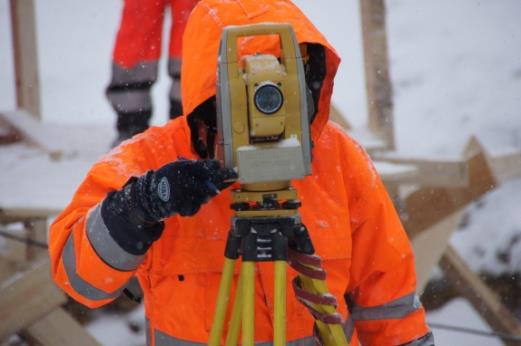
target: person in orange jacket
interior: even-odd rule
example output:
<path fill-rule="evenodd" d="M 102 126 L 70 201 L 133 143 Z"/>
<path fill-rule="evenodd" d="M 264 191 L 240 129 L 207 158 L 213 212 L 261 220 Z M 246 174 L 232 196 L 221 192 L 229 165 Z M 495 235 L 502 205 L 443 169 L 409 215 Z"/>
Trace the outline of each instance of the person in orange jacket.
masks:
<path fill-rule="evenodd" d="M 288 0 L 202 0 L 194 9 L 187 25 L 184 37 L 182 95 L 184 114 L 161 127 L 153 127 L 116 148 L 93 166 L 68 206 L 53 223 L 50 232 L 50 251 L 53 278 L 59 286 L 77 301 L 93 308 L 107 304 L 117 297 L 130 279 L 136 275 L 144 292 L 148 345 L 202 345 L 208 341 L 224 259 L 224 249 L 232 215 L 230 181 L 235 175 L 234 171 L 220 168 L 218 161 L 212 160 L 216 117 L 216 74 L 219 40 L 225 26 L 267 22 L 292 24 L 298 41 L 307 50 L 306 83 L 312 95 L 315 110 L 310 115 L 313 146 L 312 175 L 292 182 L 302 203 L 299 210 L 327 276 L 326 280 L 330 292 L 335 299 L 342 326 L 350 345 L 381 346 L 391 345 L 432 346 L 434 341 L 425 320 L 425 312 L 415 293 L 416 282 L 413 251 L 383 184 L 364 150 L 338 127 L 328 121 L 333 82 L 340 60 L 335 50 L 299 9 Z M 255 273 L 255 342 L 268 345 L 273 338 L 273 262 L 258 262 Z M 315 345 L 314 318 L 321 318 L 320 314 L 311 314 L 295 295 L 287 294 L 287 345 Z M 240 46 L 244 55 L 269 50 L 277 44 L 272 36 L 243 40 Z M 289 267 L 288 278 L 297 274 Z"/>
<path fill-rule="evenodd" d="M 169 41 L 168 62 L 168 73 L 172 79 L 172 83 L 169 96 L 170 106 L 169 117 L 172 119 L 182 114 L 182 109 L 180 95 L 180 78 L 181 66 L 182 38 L 186 22 L 192 9 L 199 0 L 125 0 L 119 28 L 114 47 L 111 80 L 106 92 L 107 97 L 117 115 L 116 129 L 118 133 L 114 145 L 119 143 L 148 128 L 153 109 L 151 94 L 151 87 L 157 79 L 159 58 L 161 54 L 162 31 L 165 8 L 169 5 L 172 19 Z"/>

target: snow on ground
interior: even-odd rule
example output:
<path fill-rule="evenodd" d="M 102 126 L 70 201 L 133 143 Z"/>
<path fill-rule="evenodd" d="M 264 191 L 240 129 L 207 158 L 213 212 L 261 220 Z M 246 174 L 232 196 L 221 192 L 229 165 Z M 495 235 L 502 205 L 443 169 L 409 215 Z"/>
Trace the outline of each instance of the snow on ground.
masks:
<path fill-rule="evenodd" d="M 468 221 L 451 239 L 452 244 L 458 249 L 474 271 L 482 271 L 492 273 L 512 273 L 521 271 L 521 213 L 519 213 L 519 196 L 516 192 L 521 191 L 521 180 L 507 183 L 501 188 L 489 194 L 478 203 L 473 204 L 469 209 Z M 488 250 L 492 243 L 495 251 Z"/>
<path fill-rule="evenodd" d="M 144 312 L 143 305 L 140 306 L 127 315 L 123 315 L 114 313 L 102 314 L 96 319 L 89 323 L 86 327 L 89 332 L 103 345 L 118 346 L 140 346 L 145 345 L 146 338 L 145 333 Z M 129 325 L 130 325 L 137 330 L 133 332 Z"/>
<path fill-rule="evenodd" d="M 482 331 L 490 332 L 491 330 L 484 320 L 478 315 L 470 304 L 464 299 L 459 298 L 453 300 L 447 304 L 441 309 L 429 313 L 428 318 L 428 322 L 459 327 L 464 327 Z M 435 336 L 436 345 L 443 346 L 461 346 L 465 345 L 480 346 L 499 346 L 503 345 L 498 338 L 485 336 L 433 328 L 433 332 Z"/>
<path fill-rule="evenodd" d="M 448 157 L 459 157 L 471 134 L 476 134 L 489 152 L 521 150 L 521 2 L 517 0 L 388 0 L 388 26 L 389 48 L 395 99 L 395 120 L 398 151 L 408 155 Z M 70 178 L 70 188 L 59 196 L 52 197 L 53 191 L 59 189 L 60 182 L 46 186 L 46 190 L 35 190 L 35 194 L 46 194 L 48 199 L 62 200 L 82 177 L 87 166 L 104 151 L 111 139 L 114 116 L 103 94 L 109 79 L 111 49 L 122 3 L 101 0 L 81 1 L 46 0 L 36 3 L 40 77 L 42 92 L 43 119 L 47 122 L 59 123 L 106 124 L 106 132 L 70 138 L 74 146 L 93 148 L 84 163 L 78 158 L 71 158 L 70 165 L 55 168 Z M 468 209 L 468 223 L 450 240 L 475 270 L 487 270 L 496 273 L 521 270 L 520 244 L 521 220 L 518 210 L 521 182 L 512 182 L 501 187 Z M 296 1 L 338 49 L 343 59 L 335 87 L 334 101 L 355 126 L 364 125 L 366 109 L 357 0 L 328 0 L 326 9 L 323 2 L 308 0 Z M 11 109 L 15 106 L 7 0 L 0 1 L 0 109 Z M 458 324 L 476 328 L 487 328 L 465 301 L 458 300 L 429 315 L 430 321 Z M 117 316 L 105 316 L 88 327 L 106 345 L 132 344 L 134 334 L 124 334 L 124 322 Z M 24 169 L 15 154 L 36 155 L 14 146 L 1 149 L 2 170 L 8 165 L 24 186 L 36 185 L 46 172 Z M 166 120 L 168 83 L 165 60 L 161 66 L 163 73 L 153 91 L 156 112 L 154 124 Z M 439 345 L 495 345 L 496 339 L 478 338 L 434 329 Z M 0 177 L 0 195 L 14 203 L 17 186 L 7 182 Z M 115 340 L 115 327 L 126 336 Z M 496 256 L 511 248 L 511 256 Z M 35 156 L 36 162 L 47 159 Z"/>

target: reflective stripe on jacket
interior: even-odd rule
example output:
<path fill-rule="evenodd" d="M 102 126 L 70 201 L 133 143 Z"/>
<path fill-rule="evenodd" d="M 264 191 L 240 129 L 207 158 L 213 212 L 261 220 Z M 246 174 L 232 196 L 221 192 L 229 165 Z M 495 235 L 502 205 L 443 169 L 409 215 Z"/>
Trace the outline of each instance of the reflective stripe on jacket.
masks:
<path fill-rule="evenodd" d="M 329 290 L 339 301 L 338 310 L 345 319 L 344 328 L 354 345 L 393 345 L 405 344 L 428 334 L 424 311 L 414 295 L 416 281 L 411 247 L 383 184 L 364 150 L 328 119 L 333 80 L 340 60 L 335 51 L 303 14 L 289 1 L 236 0 L 232 1 L 202 0 L 193 11 L 185 30 L 182 74 L 183 108 L 188 115 L 200 104 L 215 95 L 215 84 L 218 43 L 223 25 L 261 22 L 289 22 L 294 26 L 299 42 L 313 42 L 326 47 L 326 72 L 321 91 L 317 114 L 312 124 L 313 151 L 312 176 L 292 182 L 302 202 L 300 212 L 303 223 L 307 226 L 318 255 L 322 257 Z M 98 307 L 113 300 L 132 276 L 137 276 L 143 289 L 150 345 L 196 345 L 206 343 L 212 321 L 224 258 L 223 253 L 232 214 L 230 207 L 230 189 L 224 191 L 204 205 L 194 217 L 172 217 L 166 220 L 163 234 L 142 257 L 127 253 L 115 243 L 99 212 L 99 205 L 110 191 L 121 189 L 132 176 L 140 176 L 179 158 L 198 159 L 192 147 L 186 117 L 180 117 L 161 127 L 154 127 L 124 143 L 94 165 L 76 192 L 69 206 L 61 213 L 52 226 L 50 234 L 50 250 L 54 280 L 73 298 L 90 307 Z M 257 263 L 255 274 L 255 340 L 263 345 L 273 338 L 273 264 Z M 293 296 L 290 281 L 296 272 L 288 268 L 287 327 L 287 340 L 295 345 L 307 345 L 313 333 L 313 319 L 307 310 Z M 240 48 L 244 54 L 267 48 L 274 48 L 277 43 L 269 37 L 243 41 Z M 351 304 L 348 309 L 345 296 Z"/>

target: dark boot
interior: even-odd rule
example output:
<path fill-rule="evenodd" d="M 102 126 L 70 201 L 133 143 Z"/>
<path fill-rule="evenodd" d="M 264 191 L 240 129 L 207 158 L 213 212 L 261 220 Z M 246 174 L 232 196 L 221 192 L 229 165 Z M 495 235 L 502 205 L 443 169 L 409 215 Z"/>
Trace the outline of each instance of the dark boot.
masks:
<path fill-rule="evenodd" d="M 149 127 L 149 120 L 151 116 L 148 114 L 118 114 L 117 123 L 117 136 L 110 146 L 116 147 L 123 141 L 129 139 L 135 135 L 144 131 Z"/>

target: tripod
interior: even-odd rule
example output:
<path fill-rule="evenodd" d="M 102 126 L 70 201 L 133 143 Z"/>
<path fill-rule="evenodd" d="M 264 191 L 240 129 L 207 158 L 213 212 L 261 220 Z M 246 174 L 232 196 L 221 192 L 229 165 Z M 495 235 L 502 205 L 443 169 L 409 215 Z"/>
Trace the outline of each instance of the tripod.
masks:
<path fill-rule="evenodd" d="M 232 192 L 233 202 L 231 206 L 235 211 L 225 250 L 225 260 L 221 279 L 216 308 L 208 345 L 213 346 L 220 345 L 236 260 L 242 256 L 242 264 L 234 303 L 225 345 L 230 346 L 237 345 L 242 323 L 242 345 L 254 346 L 254 270 L 255 262 L 270 261 L 274 262 L 274 346 L 282 346 L 286 344 L 286 263 L 288 259 L 288 250 L 291 249 L 302 254 L 313 255 L 314 249 L 306 227 L 301 223 L 298 211 L 300 203 L 296 198 L 296 192 L 292 187 L 281 190 L 265 192 L 236 190 Z M 339 346 L 348 345 L 344 332 L 338 323 L 332 324 L 316 320 L 316 327 L 324 345 Z M 319 279 L 299 274 L 302 289 L 316 295 L 327 295 L 327 288 L 323 277 Z M 315 310 L 325 314 L 336 314 L 334 306 L 308 302 Z M 319 269 L 307 263 L 303 269 L 311 271 Z"/>

